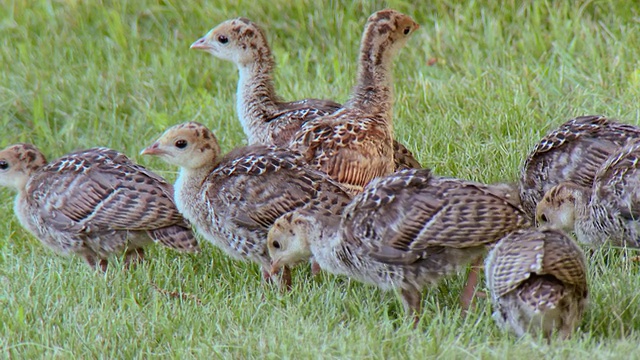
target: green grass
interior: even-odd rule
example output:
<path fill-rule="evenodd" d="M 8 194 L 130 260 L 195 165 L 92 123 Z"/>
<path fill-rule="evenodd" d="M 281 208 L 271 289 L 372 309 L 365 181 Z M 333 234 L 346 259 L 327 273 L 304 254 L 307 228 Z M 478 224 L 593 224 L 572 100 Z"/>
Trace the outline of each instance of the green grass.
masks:
<path fill-rule="evenodd" d="M 398 138 L 415 152 L 420 161 L 441 174 L 489 182 L 517 179 L 522 161 L 535 142 L 550 129 L 576 115 L 601 113 L 634 124 L 640 123 L 640 7 L 632 2 L 506 1 L 498 5 L 488 1 L 334 1 L 324 7 L 313 1 L 232 2 L 183 0 L 152 1 L 6 0 L 0 8 L 0 146 L 22 141 L 37 143 L 51 159 L 78 148 L 100 145 L 115 148 L 173 180 L 176 170 L 158 161 L 136 155 L 169 125 L 189 120 L 201 121 L 214 129 L 226 151 L 245 141 L 233 107 L 237 76 L 235 66 L 188 49 L 192 42 L 224 19 L 244 15 L 265 26 L 277 59 L 277 88 L 285 98 L 322 97 L 345 101 L 352 86 L 359 38 L 368 14 L 388 6 L 410 14 L 423 26 L 396 60 L 395 130 Z M 617 249 L 597 253 L 590 261 L 591 305 L 578 335 L 568 342 L 547 344 L 539 339 L 517 339 L 498 330 L 490 317 L 490 304 L 483 299 L 468 317 L 461 318 L 457 299 L 464 277 L 450 278 L 425 294 L 425 314 L 418 332 L 404 318 L 396 295 L 325 274 L 313 279 L 306 268 L 294 272 L 295 290 L 284 295 L 262 284 L 257 266 L 231 261 L 208 244 L 199 256 L 182 255 L 157 247 L 150 250 L 150 261 L 130 272 L 117 263 L 104 276 L 89 271 L 79 258 L 62 258 L 51 253 L 23 231 L 12 214 L 12 193 L 2 188 L 0 196 L 0 294 L 0 357 L 23 358 L 209 358 L 213 357 L 478 358 L 605 358 L 636 357 L 640 334 L 640 264 L 627 261 Z M 199 300 L 175 298 L 153 288 L 153 282 L 162 289 L 194 295 Z"/>

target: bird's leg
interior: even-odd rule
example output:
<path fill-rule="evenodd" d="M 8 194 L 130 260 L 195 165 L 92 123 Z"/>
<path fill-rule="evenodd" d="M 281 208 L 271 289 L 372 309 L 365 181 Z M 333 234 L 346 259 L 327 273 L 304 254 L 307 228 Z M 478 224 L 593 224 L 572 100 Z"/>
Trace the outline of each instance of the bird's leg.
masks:
<path fill-rule="evenodd" d="M 103 272 L 107 272 L 108 260 L 104 259 L 99 259 L 99 260 L 94 256 L 90 254 L 84 254 L 83 257 L 86 263 L 94 270 L 100 270 Z"/>
<path fill-rule="evenodd" d="M 421 292 L 416 289 L 411 287 L 407 289 L 402 288 L 401 292 L 403 303 L 404 308 L 407 315 L 413 315 L 413 322 L 414 328 L 417 328 L 422 310 L 422 299 Z"/>
<path fill-rule="evenodd" d="M 291 291 L 292 287 L 291 268 L 290 270 L 289 266 L 284 266 L 282 270 L 281 271 L 280 287 L 283 292 L 286 291 Z"/>
<path fill-rule="evenodd" d="M 321 271 L 322 270 L 320 266 L 316 261 L 312 259 L 311 262 L 311 272 L 313 276 L 314 276 L 318 275 Z"/>
<path fill-rule="evenodd" d="M 560 327 L 559 331 L 559 335 L 562 340 L 566 340 L 570 339 L 572 335 L 573 327 L 571 326 L 571 322 L 565 321 L 568 319 L 562 319 L 564 320 L 564 324 Z M 550 339 L 550 336 L 547 336 L 548 339 Z"/>
<path fill-rule="evenodd" d="M 276 281 L 279 287 L 282 291 L 286 291 L 291 290 L 292 285 L 291 272 L 290 268 L 288 266 L 284 266 L 279 272 L 279 277 Z M 262 272 L 264 281 L 269 284 L 274 282 L 274 277 L 272 273 L 271 275 L 270 269 L 262 267 Z"/>
<path fill-rule="evenodd" d="M 273 281 L 273 279 L 269 268 L 264 266 L 261 268 L 262 272 L 263 282 L 266 284 L 271 284 Z M 266 296 L 264 292 L 262 292 L 261 297 L 262 301 L 266 301 Z"/>
<path fill-rule="evenodd" d="M 268 284 L 272 282 L 273 281 L 272 276 L 268 268 L 264 268 L 263 266 L 262 271 L 262 273 L 264 282 Z"/>
<path fill-rule="evenodd" d="M 107 272 L 108 260 L 104 259 L 100 259 L 99 264 L 99 266 L 102 272 Z"/>
<path fill-rule="evenodd" d="M 134 249 L 128 250 L 125 254 L 125 258 L 124 262 L 125 266 L 126 269 L 130 269 L 131 267 L 136 265 L 144 260 L 144 249 L 142 248 L 136 248 Z"/>
<path fill-rule="evenodd" d="M 467 283 L 463 289 L 461 295 L 461 305 L 463 314 L 466 314 L 468 310 L 473 299 L 474 294 L 478 297 L 486 297 L 486 294 L 483 292 L 476 292 L 476 288 L 478 283 L 479 273 L 482 266 L 483 258 L 479 257 L 473 261 L 468 277 Z"/>

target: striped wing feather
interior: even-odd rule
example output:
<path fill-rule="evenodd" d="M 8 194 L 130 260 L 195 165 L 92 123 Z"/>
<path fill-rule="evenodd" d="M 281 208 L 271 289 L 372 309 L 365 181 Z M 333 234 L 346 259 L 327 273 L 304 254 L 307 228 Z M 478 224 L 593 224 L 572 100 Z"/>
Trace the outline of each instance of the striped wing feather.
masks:
<path fill-rule="evenodd" d="M 339 187 L 323 174 L 308 168 L 300 156 L 291 150 L 267 146 L 253 146 L 249 153 L 230 162 L 222 161 L 223 165 L 209 176 L 219 178 L 215 181 L 207 180 L 208 185 L 203 191 L 204 195 L 224 218 L 226 222 L 232 223 L 241 228 L 263 232 L 265 236 L 268 230 L 279 217 L 303 206 L 326 191 L 342 191 Z"/>
<path fill-rule="evenodd" d="M 43 216 L 51 226 L 61 231 L 86 232 L 109 230 L 149 230 L 174 225 L 189 227 L 175 207 L 172 197 L 173 193 L 172 187 L 160 177 L 133 163 L 123 155 L 113 151 L 103 151 L 103 149 L 91 149 L 86 151 L 70 154 L 48 165 L 30 183 L 35 200 L 39 203 Z"/>
<path fill-rule="evenodd" d="M 509 232 L 527 224 L 523 213 L 506 200 L 492 193 L 483 185 L 460 180 L 436 178 L 427 170 L 404 170 L 389 176 L 383 181 L 377 181 L 369 185 L 363 194 L 357 196 L 352 205 L 345 211 L 345 215 L 349 220 L 346 233 L 349 239 L 359 239 L 370 247 L 372 256 L 389 263 L 411 263 L 424 256 L 435 247 L 464 248 L 482 246 L 496 241 Z"/>

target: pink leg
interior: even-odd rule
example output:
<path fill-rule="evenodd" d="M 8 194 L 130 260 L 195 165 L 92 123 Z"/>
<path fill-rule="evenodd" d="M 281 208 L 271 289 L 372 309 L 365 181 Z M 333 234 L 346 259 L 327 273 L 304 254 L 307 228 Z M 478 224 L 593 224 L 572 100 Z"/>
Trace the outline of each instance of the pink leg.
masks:
<path fill-rule="evenodd" d="M 288 291 L 291 290 L 292 286 L 291 270 L 287 265 L 280 270 L 279 274 L 280 278 L 277 280 L 279 288 L 284 291 Z M 263 279 L 266 283 L 270 283 L 274 282 L 274 277 L 271 275 L 269 270 L 262 268 Z"/>
<path fill-rule="evenodd" d="M 268 269 L 264 269 L 263 267 L 262 271 L 263 279 L 266 283 L 271 283 L 273 280 L 271 275 Z"/>
<path fill-rule="evenodd" d="M 318 275 L 321 271 L 322 270 L 319 264 L 314 260 L 312 260 L 311 263 L 311 271 L 313 276 L 314 276 Z"/>
<path fill-rule="evenodd" d="M 280 287 L 282 291 L 291 291 L 292 287 L 292 282 L 291 271 L 289 267 L 285 266 L 281 271 L 281 278 Z"/>

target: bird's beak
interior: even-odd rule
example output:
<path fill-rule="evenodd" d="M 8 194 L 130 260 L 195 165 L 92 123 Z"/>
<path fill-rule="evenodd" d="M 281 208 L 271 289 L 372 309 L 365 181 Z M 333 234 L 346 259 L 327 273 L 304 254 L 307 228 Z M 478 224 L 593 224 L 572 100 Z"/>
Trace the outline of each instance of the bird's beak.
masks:
<path fill-rule="evenodd" d="M 203 36 L 191 44 L 190 49 L 205 50 L 209 49 L 211 47 L 210 46 L 207 40 L 207 36 Z"/>
<path fill-rule="evenodd" d="M 270 275 L 273 275 L 279 272 L 281 268 L 279 259 L 274 259 L 276 260 L 272 260 L 271 264 Z"/>
<path fill-rule="evenodd" d="M 156 155 L 156 156 L 164 154 L 165 152 L 164 150 L 160 149 L 159 144 L 160 143 L 156 142 L 155 143 L 141 151 L 140 155 Z"/>

